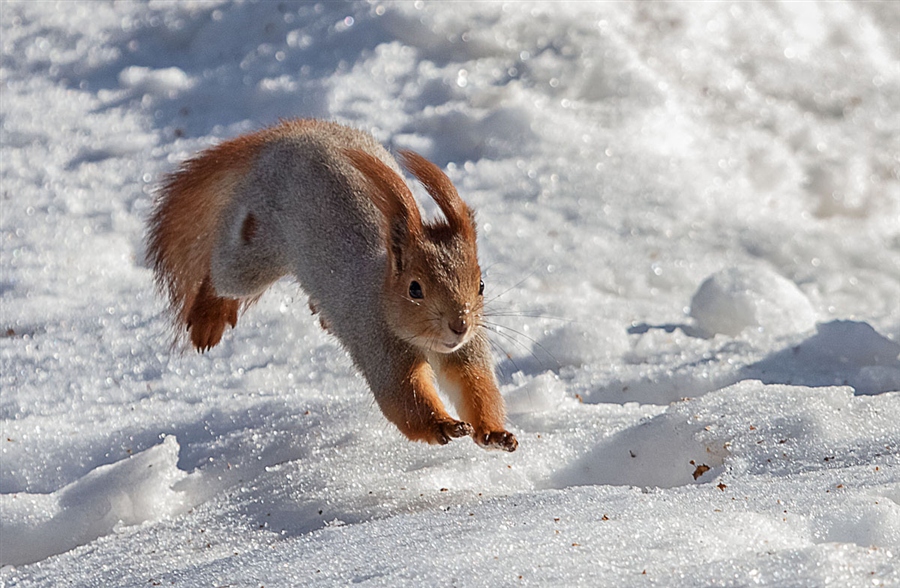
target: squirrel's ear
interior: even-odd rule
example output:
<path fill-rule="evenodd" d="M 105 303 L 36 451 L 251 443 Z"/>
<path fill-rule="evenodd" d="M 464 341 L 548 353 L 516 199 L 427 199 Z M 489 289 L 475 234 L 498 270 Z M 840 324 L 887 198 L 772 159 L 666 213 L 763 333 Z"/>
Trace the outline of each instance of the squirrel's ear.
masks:
<path fill-rule="evenodd" d="M 422 184 L 441 209 L 448 224 L 453 231 L 461 235 L 468 241 L 474 242 L 476 233 L 476 224 L 473 212 L 460 197 L 451 181 L 438 166 L 429 161 L 419 154 L 409 150 L 401 150 L 399 154 L 402 166 L 415 176 Z"/>
<path fill-rule="evenodd" d="M 403 251 L 412 242 L 422 238 L 423 229 L 421 216 L 413 195 L 402 178 L 379 159 L 364 151 L 346 148 L 343 152 L 357 170 L 364 176 L 368 185 L 368 195 L 384 217 L 386 245 L 395 271 L 399 274 L 403 268 Z"/>

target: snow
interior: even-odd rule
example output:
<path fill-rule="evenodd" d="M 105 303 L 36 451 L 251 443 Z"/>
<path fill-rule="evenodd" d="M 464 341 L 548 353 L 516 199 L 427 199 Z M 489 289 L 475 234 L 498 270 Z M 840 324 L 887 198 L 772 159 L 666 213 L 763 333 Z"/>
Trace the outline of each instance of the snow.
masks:
<path fill-rule="evenodd" d="M 2 2 L 0 264 L 0 584 L 17 586 L 299 586 L 303 585 L 900 586 L 900 23 L 894 2 L 742 3 L 308 3 L 211 0 L 197 3 Z M 187 156 L 220 140 L 294 116 L 328 118 L 367 129 L 391 148 L 414 148 L 441 165 L 479 214 L 481 255 L 501 386 L 520 445 L 514 454 L 483 451 L 466 439 L 437 447 L 409 443 L 383 418 L 345 354 L 308 314 L 304 295 L 288 279 L 276 285 L 212 351 L 203 356 L 171 349 L 164 308 L 144 259 L 144 224 L 158 180 Z"/>
<path fill-rule="evenodd" d="M 171 487 L 187 475 L 177 467 L 178 446 L 173 437 L 166 437 L 163 442 L 129 459 L 99 467 L 74 482 L 51 494 L 14 493 L 1 495 L 4 517 L 4 532 L 0 540 L 5 562 L 27 563 L 65 552 L 112 532 L 118 524 L 133 525 L 184 512 L 182 495 Z"/>
<path fill-rule="evenodd" d="M 816 314 L 808 299 L 795 284 L 766 267 L 752 268 L 736 268 L 732 267 L 716 273 L 705 280 L 691 300 L 690 315 L 699 329 L 709 335 L 721 334 L 736 336 L 749 327 L 781 335 L 803 332 L 815 327 Z"/>

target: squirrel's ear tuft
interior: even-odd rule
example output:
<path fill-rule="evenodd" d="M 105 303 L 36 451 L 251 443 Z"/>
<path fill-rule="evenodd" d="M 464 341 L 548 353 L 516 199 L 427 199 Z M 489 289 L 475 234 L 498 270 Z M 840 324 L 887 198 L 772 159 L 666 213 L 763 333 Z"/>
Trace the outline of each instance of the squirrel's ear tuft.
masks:
<path fill-rule="evenodd" d="M 423 228 L 421 216 L 413 195 L 403 179 L 379 159 L 364 151 L 355 149 L 344 149 L 343 153 L 364 177 L 367 184 L 369 197 L 384 217 L 384 232 L 388 251 L 392 258 L 392 265 L 398 273 L 403 270 L 403 251 L 411 242 L 422 238 Z"/>
<path fill-rule="evenodd" d="M 441 209 L 450 228 L 468 241 L 474 242 L 476 233 L 476 225 L 473 212 L 460 197 L 452 182 L 440 168 L 419 154 L 409 150 L 401 150 L 399 154 L 402 166 L 415 176 L 422 184 Z"/>

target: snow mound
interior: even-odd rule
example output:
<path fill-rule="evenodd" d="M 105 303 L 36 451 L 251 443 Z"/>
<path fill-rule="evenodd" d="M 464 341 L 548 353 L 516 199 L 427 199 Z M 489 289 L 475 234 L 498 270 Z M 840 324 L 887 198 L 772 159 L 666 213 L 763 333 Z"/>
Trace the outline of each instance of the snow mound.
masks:
<path fill-rule="evenodd" d="M 532 379 L 528 382 L 505 395 L 507 414 L 514 415 L 536 413 L 550 411 L 556 409 L 565 402 L 571 399 L 567 397 L 564 383 L 554 373 L 546 373 Z"/>
<path fill-rule="evenodd" d="M 19 565 L 38 561 L 85 544 L 112 532 L 120 525 L 130 526 L 179 514 L 187 510 L 191 505 L 185 494 L 175 489 L 175 485 L 189 476 L 177 467 L 179 445 L 174 437 L 168 436 L 159 444 L 124 460 L 97 468 L 78 480 L 50 494 L 13 493 L 0 495 L 3 517 L 3 529 L 0 535 L 0 565 Z"/>
<path fill-rule="evenodd" d="M 772 355 L 746 368 L 742 375 L 769 383 L 798 384 L 809 386 L 849 385 L 859 394 L 875 394 L 900 390 L 900 345 L 881 335 L 867 322 L 840 320 L 817 325 L 817 333 L 804 341 Z"/>
<path fill-rule="evenodd" d="M 593 321 L 589 323 L 573 323 L 565 325 L 555 330 L 540 341 L 536 354 L 543 353 L 549 355 L 559 367 L 572 366 L 576 367 L 621 356 L 629 350 L 629 343 L 626 330 L 622 326 L 611 321 Z"/>
<path fill-rule="evenodd" d="M 837 387 L 817 389 L 764 384 L 758 381 L 748 380 L 697 398 L 674 403 L 662 414 L 600 440 L 590 452 L 555 475 L 552 482 L 555 487 L 594 484 L 607 484 L 665 488 L 712 481 L 727 470 L 729 476 L 740 474 L 762 474 L 785 475 L 857 460 L 871 463 L 888 455 L 900 439 L 896 426 L 900 419 L 900 395 L 888 394 L 877 397 L 855 397 L 848 387 Z"/>
<path fill-rule="evenodd" d="M 763 267 L 746 268 L 732 267 L 714 274 L 705 280 L 692 298 L 690 315 L 694 318 L 698 327 L 710 335 L 719 334 L 736 336 L 746 329 L 755 327 L 761 332 L 778 335 L 802 332 L 812 328 L 816 320 L 816 314 L 808 298 L 791 282 L 770 269 Z"/>

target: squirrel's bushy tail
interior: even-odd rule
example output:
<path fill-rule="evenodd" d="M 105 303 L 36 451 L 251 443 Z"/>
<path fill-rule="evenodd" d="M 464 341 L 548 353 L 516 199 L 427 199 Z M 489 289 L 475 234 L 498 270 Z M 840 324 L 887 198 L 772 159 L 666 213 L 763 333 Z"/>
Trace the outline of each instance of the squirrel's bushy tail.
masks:
<path fill-rule="evenodd" d="M 241 299 L 218 297 L 213 286 L 210 271 L 211 256 L 221 230 L 223 212 L 233 199 L 237 185 L 252 165 L 254 157 L 266 139 L 266 133 L 260 132 L 226 142 L 207 150 L 187 161 L 164 181 L 150 218 L 147 242 L 147 257 L 155 272 L 158 287 L 167 292 L 178 338 L 188 330 L 193 347 L 203 352 L 219 342 L 227 324 L 236 325 L 239 308 L 252 303 L 256 298 Z"/>

